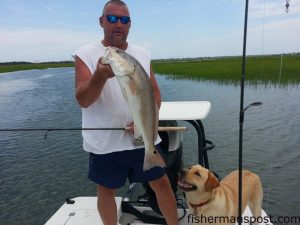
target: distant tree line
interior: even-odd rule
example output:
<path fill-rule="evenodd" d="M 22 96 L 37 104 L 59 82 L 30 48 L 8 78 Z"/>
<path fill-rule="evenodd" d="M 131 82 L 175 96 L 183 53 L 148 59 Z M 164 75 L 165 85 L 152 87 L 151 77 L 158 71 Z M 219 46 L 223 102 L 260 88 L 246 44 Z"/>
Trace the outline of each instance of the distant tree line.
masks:
<path fill-rule="evenodd" d="M 224 59 L 238 59 L 242 57 L 243 56 L 213 56 L 211 57 L 196 57 L 190 58 L 192 57 L 186 58 L 177 58 L 159 59 L 154 59 L 153 62 L 166 62 L 175 61 L 173 62 L 180 61 L 196 61 L 207 60 Z M 266 55 L 247 55 L 247 57 L 277 57 L 281 55 L 282 54 L 270 54 Z M 282 55 L 287 56 L 299 56 L 300 54 L 300 52 L 294 52 L 292 53 L 285 53 Z"/>
<path fill-rule="evenodd" d="M 19 61 L 14 61 L 12 62 L 0 62 L 0 65 L 20 65 L 20 64 L 24 65 L 29 64 L 27 65 L 32 64 L 42 64 L 40 65 L 45 64 L 59 64 L 74 63 L 74 61 L 58 61 L 42 62 L 35 62 Z"/>
<path fill-rule="evenodd" d="M 241 58 L 241 56 L 214 56 L 210 57 L 196 57 L 190 58 L 192 57 L 182 58 L 177 58 L 157 59 L 152 60 L 155 62 L 174 61 L 192 61 L 207 60 L 233 58 Z M 41 64 L 39 65 L 46 64 L 67 64 L 74 63 L 74 61 L 68 60 L 64 61 L 60 61 L 40 62 L 32 62 L 22 61 L 4 62 L 0 62 L 0 65 L 17 65 L 36 64 Z M 274 57 L 279 56 L 282 54 L 270 54 L 266 55 L 249 55 L 246 57 Z M 282 55 L 288 56 L 299 56 L 300 54 L 300 52 L 294 52 L 292 53 L 285 53 Z"/>

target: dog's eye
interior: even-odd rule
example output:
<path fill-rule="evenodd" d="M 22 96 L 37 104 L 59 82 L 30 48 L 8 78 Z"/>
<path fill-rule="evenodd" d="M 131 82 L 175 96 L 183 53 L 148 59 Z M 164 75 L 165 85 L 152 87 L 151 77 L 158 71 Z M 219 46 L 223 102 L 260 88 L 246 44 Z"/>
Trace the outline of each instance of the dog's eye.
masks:
<path fill-rule="evenodd" d="M 201 176 L 201 174 L 199 172 L 195 172 L 195 175 L 199 176 L 200 178 Z"/>

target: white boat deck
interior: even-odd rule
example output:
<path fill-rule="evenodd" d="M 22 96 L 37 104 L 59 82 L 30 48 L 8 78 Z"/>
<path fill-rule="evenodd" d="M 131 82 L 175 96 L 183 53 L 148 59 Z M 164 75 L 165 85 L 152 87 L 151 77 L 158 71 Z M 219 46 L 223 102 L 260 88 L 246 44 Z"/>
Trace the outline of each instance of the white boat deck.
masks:
<path fill-rule="evenodd" d="M 97 207 L 97 197 L 78 197 L 73 199 L 76 202 L 73 204 L 63 204 L 59 210 L 47 221 L 45 225 L 103 225 L 98 212 Z M 140 221 L 132 215 L 126 214 L 122 214 L 121 207 L 122 197 L 115 197 L 118 211 L 118 225 L 129 225 L 127 224 L 136 225 L 143 225 L 144 223 Z M 193 225 L 191 219 L 189 219 L 189 215 L 191 216 L 187 208 L 185 217 L 181 220 L 179 222 L 180 225 Z M 252 217 L 249 207 L 247 207 L 242 217 Z M 137 207 L 141 212 L 150 211 L 152 210 L 148 207 Z M 180 218 L 183 214 L 183 210 L 178 208 L 178 214 Z M 268 218 L 266 214 L 262 209 L 262 217 Z M 268 223 L 259 223 L 262 225 L 269 225 L 273 224 L 269 221 Z M 250 223 L 241 223 L 244 225 L 250 225 Z M 156 223 L 151 225 L 157 225 Z"/>
<path fill-rule="evenodd" d="M 76 202 L 73 204 L 63 204 L 59 210 L 47 221 L 45 225 L 103 225 L 97 209 L 97 197 L 79 197 L 72 199 Z M 211 103 L 207 101 L 186 101 L 182 102 L 162 102 L 159 114 L 159 120 L 201 120 L 206 118 L 210 111 L 211 107 Z M 118 213 L 118 225 L 140 225 L 145 224 L 138 219 L 133 215 L 121 212 L 122 197 L 115 197 Z M 188 209 L 186 209 L 186 214 L 179 222 L 180 225 L 192 225 L 191 216 Z M 152 216 L 154 212 L 153 212 L 150 207 L 140 207 L 136 207 L 139 211 Z M 247 216 L 251 217 L 252 215 L 248 206 L 243 215 L 243 217 Z M 178 216 L 181 217 L 185 214 L 183 209 L 178 209 Z M 269 218 L 263 210 L 262 211 L 262 218 Z M 267 223 L 261 223 L 261 225 L 273 225 L 269 220 Z M 242 223 L 243 225 L 247 225 L 249 223 Z M 156 223 L 151 225 L 157 225 Z"/>
<path fill-rule="evenodd" d="M 45 225 L 103 225 L 98 212 L 97 207 L 97 197 L 78 197 L 73 199 L 76 202 L 73 204 L 66 204 L 68 203 L 63 204 L 59 210 L 49 219 Z M 122 199 L 120 196 L 115 198 L 118 210 L 118 217 L 120 217 L 120 211 Z"/>

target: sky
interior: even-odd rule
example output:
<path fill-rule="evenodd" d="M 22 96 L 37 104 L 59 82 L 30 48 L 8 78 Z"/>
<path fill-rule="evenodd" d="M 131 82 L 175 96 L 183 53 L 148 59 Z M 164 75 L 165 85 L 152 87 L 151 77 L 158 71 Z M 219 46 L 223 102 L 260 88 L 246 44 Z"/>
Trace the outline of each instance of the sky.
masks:
<path fill-rule="evenodd" d="M 132 21 L 131 29 L 128 38 L 129 42 L 144 47 L 150 51 L 153 59 L 225 56 L 238 56 L 242 53 L 245 0 L 129 0 L 125 1 L 129 8 Z M 23 61 L 37 62 L 71 60 L 71 54 L 80 47 L 87 44 L 99 41 L 103 38 L 102 30 L 98 23 L 98 19 L 102 12 L 103 7 L 106 1 L 96 0 L 1 0 L 0 7 L 0 62 Z M 249 0 L 248 30 L 247 41 L 247 55 L 268 54 L 275 54 L 300 52 L 300 0 L 289 0 L 290 6 L 287 14 L 285 9 L 286 0 Z"/>

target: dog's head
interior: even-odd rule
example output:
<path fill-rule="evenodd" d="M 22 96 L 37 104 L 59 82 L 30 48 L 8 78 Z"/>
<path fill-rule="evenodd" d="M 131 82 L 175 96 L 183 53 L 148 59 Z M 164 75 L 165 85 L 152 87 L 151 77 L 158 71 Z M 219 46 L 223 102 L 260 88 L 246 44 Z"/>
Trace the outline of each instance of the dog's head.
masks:
<path fill-rule="evenodd" d="M 212 190 L 220 185 L 219 181 L 213 173 L 207 169 L 199 165 L 196 165 L 188 169 L 184 169 L 180 171 L 180 174 L 178 182 L 178 186 L 182 191 L 187 192 L 197 191 L 198 192 L 208 192 Z"/>

